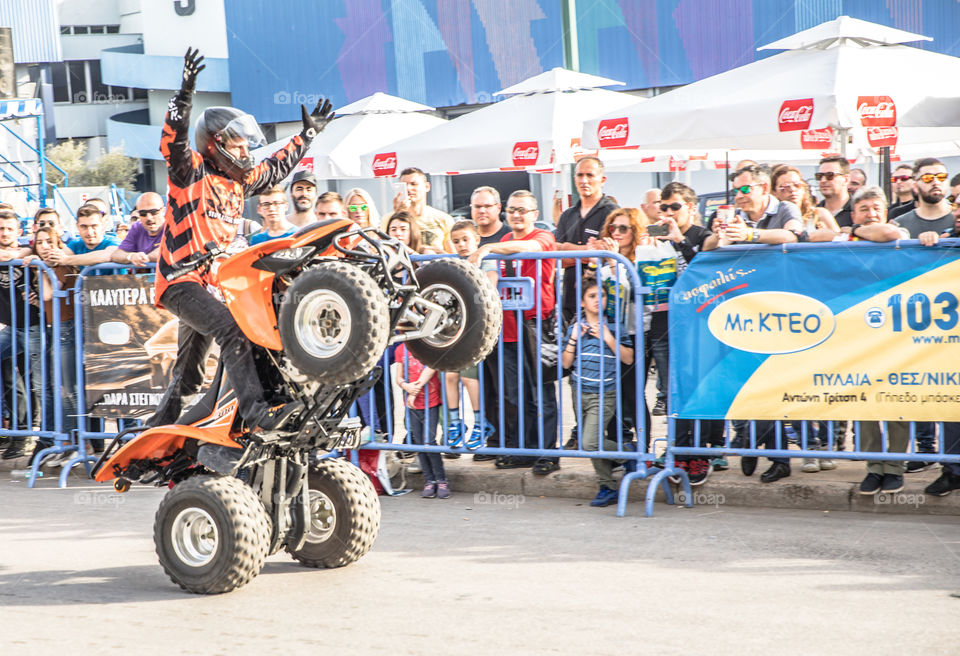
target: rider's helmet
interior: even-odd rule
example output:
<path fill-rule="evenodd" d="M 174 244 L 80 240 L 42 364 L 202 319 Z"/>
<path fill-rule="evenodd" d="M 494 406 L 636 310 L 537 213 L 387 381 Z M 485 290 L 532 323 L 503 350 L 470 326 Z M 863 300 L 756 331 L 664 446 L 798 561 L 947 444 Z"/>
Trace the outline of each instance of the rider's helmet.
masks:
<path fill-rule="evenodd" d="M 405 475 L 405 470 L 395 451 L 364 449 L 357 451 L 359 467 L 371 480 L 378 494 L 393 496 L 409 491 L 404 489 L 406 484 Z"/>
<path fill-rule="evenodd" d="M 204 110 L 196 121 L 195 136 L 197 150 L 208 163 L 231 179 L 241 181 L 255 165 L 255 161 L 248 150 L 267 144 L 263 134 L 253 116 L 235 108 L 214 106 Z M 238 157 L 228 151 L 229 146 L 244 146 Z"/>

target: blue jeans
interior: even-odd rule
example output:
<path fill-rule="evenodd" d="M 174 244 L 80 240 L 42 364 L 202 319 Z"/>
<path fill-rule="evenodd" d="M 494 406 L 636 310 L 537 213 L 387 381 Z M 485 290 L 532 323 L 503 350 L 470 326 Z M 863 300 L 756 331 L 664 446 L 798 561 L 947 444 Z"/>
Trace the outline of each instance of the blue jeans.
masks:
<path fill-rule="evenodd" d="M 669 359 L 669 336 L 668 332 L 669 324 L 668 311 L 652 312 L 650 329 L 646 332 L 645 343 L 645 358 L 649 370 L 649 360 L 651 356 L 657 367 L 657 386 L 658 390 L 657 399 L 666 402 L 668 387 Z"/>
<path fill-rule="evenodd" d="M 437 432 L 439 416 L 441 412 L 441 406 L 435 406 L 424 409 L 414 409 L 406 408 L 407 426 L 410 444 L 434 445 Z M 441 453 L 436 452 L 420 452 L 418 456 L 426 482 L 443 482 L 447 481 Z"/>
<path fill-rule="evenodd" d="M 30 336 L 31 368 L 31 383 L 35 391 L 40 384 L 43 390 L 42 403 L 42 430 L 55 430 L 54 405 L 53 395 L 55 388 L 60 393 L 61 399 L 62 420 L 61 431 L 68 433 L 77 427 L 76 350 L 76 344 L 73 320 L 61 322 L 59 339 L 61 376 L 58 383 L 55 376 L 53 356 L 54 332 L 52 327 L 46 327 L 46 343 L 41 345 L 40 330 L 31 330 Z M 45 371 L 33 364 L 33 354 L 43 352 L 46 346 Z M 45 444 L 51 444 L 52 440 L 44 438 L 39 441 Z"/>
<path fill-rule="evenodd" d="M 22 327 L 15 330 L 10 326 L 0 327 L 0 359 L 5 360 L 10 359 L 13 364 L 9 389 L 16 387 L 16 405 L 18 409 L 10 425 L 12 429 L 29 430 L 34 422 L 34 415 L 39 411 L 43 380 L 41 376 L 42 350 L 40 346 L 40 325 L 30 326 L 29 337 L 29 347 L 30 355 L 27 372 L 21 369 L 16 357 L 26 352 L 27 333 Z M 7 395 L 3 402 L 3 416 L 10 419 L 9 407 L 14 403 L 13 395 Z M 29 385 L 32 393 L 29 400 L 21 390 L 25 388 L 25 382 L 29 375 L 30 380 Z"/>

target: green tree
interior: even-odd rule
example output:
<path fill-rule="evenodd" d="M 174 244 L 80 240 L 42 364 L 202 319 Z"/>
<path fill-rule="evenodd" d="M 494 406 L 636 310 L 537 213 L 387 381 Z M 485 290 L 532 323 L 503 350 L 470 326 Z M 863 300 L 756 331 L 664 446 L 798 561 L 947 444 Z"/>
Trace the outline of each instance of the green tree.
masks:
<path fill-rule="evenodd" d="M 59 144 L 49 146 L 46 150 L 47 157 L 68 174 L 70 186 L 106 186 L 112 184 L 129 191 L 133 191 L 133 184 L 138 171 L 138 163 L 136 159 L 124 156 L 122 148 L 114 148 L 107 151 L 101 150 L 100 157 L 91 163 L 84 159 L 88 148 L 85 143 L 72 140 L 67 140 Z M 47 166 L 47 179 L 53 184 L 62 185 L 65 177 L 55 168 Z"/>

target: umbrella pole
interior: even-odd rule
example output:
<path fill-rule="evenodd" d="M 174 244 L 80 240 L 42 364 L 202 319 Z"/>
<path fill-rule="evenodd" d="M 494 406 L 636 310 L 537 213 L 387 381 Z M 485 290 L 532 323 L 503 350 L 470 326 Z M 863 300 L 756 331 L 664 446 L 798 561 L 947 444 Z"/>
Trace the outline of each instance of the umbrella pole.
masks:
<path fill-rule="evenodd" d="M 723 173 L 725 185 L 725 190 L 726 204 L 731 204 L 730 191 L 730 168 L 729 151 L 725 151 L 725 168 Z"/>
<path fill-rule="evenodd" d="M 879 173 L 881 184 L 889 204 L 892 204 L 892 198 L 891 171 L 890 146 L 885 146 L 880 149 Z"/>

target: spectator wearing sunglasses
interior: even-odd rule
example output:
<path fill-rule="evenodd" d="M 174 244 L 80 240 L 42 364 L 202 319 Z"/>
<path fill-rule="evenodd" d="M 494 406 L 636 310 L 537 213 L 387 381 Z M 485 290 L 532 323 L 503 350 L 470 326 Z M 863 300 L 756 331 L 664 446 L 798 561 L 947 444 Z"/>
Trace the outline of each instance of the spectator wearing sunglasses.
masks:
<path fill-rule="evenodd" d="M 908 231 L 911 238 L 926 241 L 936 240 L 940 234 L 953 228 L 954 218 L 950 202 L 947 198 L 948 182 L 948 173 L 943 163 L 935 158 L 923 158 L 915 162 L 913 172 L 917 195 L 917 205 L 914 209 L 897 217 L 896 224 Z"/>
<path fill-rule="evenodd" d="M 38 209 L 34 216 L 33 227 L 33 231 L 34 237 L 39 229 L 46 228 L 55 231 L 58 236 L 62 237 L 62 226 L 59 214 L 54 208 L 46 207 Z"/>
<path fill-rule="evenodd" d="M 164 221 L 164 203 L 162 197 L 154 192 L 146 192 L 139 197 L 133 214 L 139 219 L 132 224 L 123 240 L 111 256 L 111 260 L 116 263 L 142 266 L 149 262 L 156 262 L 158 258 L 160 242 L 162 238 Z"/>
<path fill-rule="evenodd" d="M 815 175 L 823 201 L 818 205 L 829 210 L 834 217 L 839 227 L 848 227 L 852 225 L 851 212 L 851 197 L 848 191 L 848 185 L 850 177 L 850 164 L 846 158 L 839 156 L 829 156 L 820 160 L 818 171 Z"/>
<path fill-rule="evenodd" d="M 913 176 L 913 166 L 909 163 L 901 163 L 896 168 L 891 177 L 891 188 L 895 201 L 890 205 L 887 216 L 890 221 L 895 220 L 898 216 L 914 209 L 916 205 L 916 199 L 915 184 Z"/>
<path fill-rule="evenodd" d="M 361 188 L 352 188 L 343 195 L 347 202 L 346 209 L 348 218 L 361 227 L 376 227 L 380 226 L 380 216 L 376 206 L 370 194 L 365 190 Z"/>

